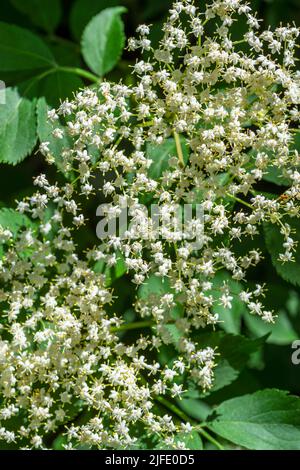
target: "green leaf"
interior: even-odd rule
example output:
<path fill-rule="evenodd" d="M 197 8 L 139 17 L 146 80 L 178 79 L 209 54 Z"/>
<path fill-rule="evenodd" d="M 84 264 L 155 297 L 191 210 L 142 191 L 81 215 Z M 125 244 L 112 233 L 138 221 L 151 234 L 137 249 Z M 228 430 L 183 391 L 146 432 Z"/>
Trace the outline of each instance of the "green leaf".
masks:
<path fill-rule="evenodd" d="M 57 70 L 48 75 L 39 81 L 37 85 L 37 94 L 40 96 L 44 96 L 48 104 L 54 107 L 58 107 L 61 101 L 67 98 L 73 99 L 75 92 L 84 87 L 84 84 L 80 77 L 72 73 Z"/>
<path fill-rule="evenodd" d="M 300 298 L 299 294 L 295 291 L 294 290 L 290 290 L 289 292 L 288 290 L 288 297 L 285 305 L 287 310 L 289 314 L 292 318 L 297 318 L 300 310 Z"/>
<path fill-rule="evenodd" d="M 151 303 L 155 304 L 159 302 L 159 298 L 165 294 L 170 293 L 174 294 L 174 299 L 175 305 L 169 308 L 165 313 L 165 320 L 170 322 L 163 325 L 160 330 L 164 345 L 172 345 L 176 348 L 169 350 L 162 347 L 159 354 L 160 361 L 163 363 L 168 363 L 174 359 L 174 354 L 183 336 L 181 329 L 177 326 L 175 321 L 183 316 L 183 307 L 181 303 L 176 300 L 175 291 L 171 288 L 168 277 L 162 278 L 151 274 L 138 289 L 138 297 L 148 301 Z"/>
<path fill-rule="evenodd" d="M 33 222 L 25 215 L 20 213 L 13 209 L 9 208 L 0 208 L 0 226 L 4 229 L 10 230 L 14 237 L 16 236 L 19 230 L 24 227 L 29 228 L 33 228 L 34 226 Z"/>
<path fill-rule="evenodd" d="M 204 393 L 204 395 L 210 394 L 230 384 L 237 379 L 239 375 L 246 366 L 252 354 L 256 352 L 264 343 L 266 339 L 266 336 L 259 338 L 253 340 L 240 335 L 227 334 L 220 331 L 218 332 L 200 334 L 196 334 L 195 338 L 201 347 L 202 348 L 209 346 L 213 348 L 217 348 L 217 352 L 219 355 L 219 361 L 217 358 L 217 365 L 214 370 L 214 374 L 215 376 L 213 386 L 208 392 Z"/>
<path fill-rule="evenodd" d="M 287 178 L 283 176 L 282 171 L 281 169 L 274 166 L 270 166 L 267 168 L 267 172 L 263 177 L 264 180 L 275 184 L 281 186 L 289 186 L 291 185 L 291 181 Z"/>
<path fill-rule="evenodd" d="M 298 242 L 297 248 L 293 255 L 296 261 L 286 262 L 284 263 L 279 260 L 279 254 L 284 252 L 285 250 L 283 246 L 284 238 L 280 233 L 280 228 L 276 225 L 269 223 L 264 224 L 264 229 L 266 245 L 271 257 L 272 262 L 278 274 L 285 280 L 295 285 L 300 285 L 300 220 L 293 218 L 285 218 L 283 222 L 288 223 L 295 231 L 292 236 L 293 239 Z"/>
<path fill-rule="evenodd" d="M 182 333 L 175 324 L 167 324 L 163 326 L 162 326 L 160 330 L 160 333 L 162 337 L 165 344 L 172 344 L 176 346 L 178 346 L 181 338 L 183 337 Z"/>
<path fill-rule="evenodd" d="M 205 421 L 207 417 L 210 413 L 212 408 L 203 401 L 195 398 L 181 398 L 177 400 L 177 402 L 178 406 L 189 416 L 199 421 Z"/>
<path fill-rule="evenodd" d="M 93 17 L 106 8 L 118 6 L 120 4 L 120 0 L 78 0 L 74 2 L 70 15 L 70 28 L 73 35 L 77 40 L 80 40 L 83 31 L 85 27 L 92 18 Z"/>
<path fill-rule="evenodd" d="M 248 395 L 231 399 L 218 406 L 211 417 L 212 421 L 208 421 L 208 427 L 214 432 L 226 439 L 236 444 L 250 449 L 263 450 L 300 450 L 300 398 L 288 395 L 288 392 L 272 389 L 267 389 Z"/>
<path fill-rule="evenodd" d="M 53 33 L 58 25 L 61 18 L 62 13 L 60 0 L 40 0 L 11 0 L 15 8 L 30 18 L 31 22 L 36 25 L 40 27 L 49 33 Z"/>
<path fill-rule="evenodd" d="M 286 173 L 286 168 L 276 166 L 276 157 L 277 159 L 276 153 L 267 148 L 264 148 L 263 151 L 268 157 L 269 164 L 264 170 L 263 180 L 268 182 L 273 183 L 279 186 L 291 186 L 291 181 L 288 177 Z M 251 149 L 248 154 L 250 157 L 251 170 L 255 168 L 255 161 L 257 157 L 258 151 Z"/>
<path fill-rule="evenodd" d="M 4 229 L 8 229 L 12 234 L 15 239 L 22 228 L 34 228 L 34 223 L 25 215 L 20 213 L 13 209 L 9 208 L 0 208 L 0 226 Z M 4 255 L 4 244 L 0 241 L 0 258 Z M 0 445 L 1 447 L 1 442 Z"/>
<path fill-rule="evenodd" d="M 144 299 L 153 296 L 160 296 L 171 291 L 171 290 L 168 278 L 162 278 L 158 276 L 152 275 L 139 287 L 138 294 L 139 297 Z"/>
<path fill-rule="evenodd" d="M 52 443 L 52 449 L 55 450 L 65 450 L 65 447 L 63 446 L 67 445 L 68 441 L 67 436 L 63 435 L 64 434 L 59 434 L 54 440 Z"/>
<path fill-rule="evenodd" d="M 45 98 L 40 98 L 37 103 L 36 109 L 37 115 L 37 131 L 40 142 L 49 142 L 49 149 L 55 160 L 57 167 L 63 172 L 64 172 L 62 156 L 62 153 L 65 148 L 69 148 L 71 145 L 71 139 L 64 133 L 62 139 L 57 139 L 52 136 L 52 132 L 54 128 L 52 123 L 49 122 L 47 118 L 47 113 L 50 108 L 47 104 Z M 64 126 L 58 122 L 56 122 L 54 127 L 64 130 Z"/>
<path fill-rule="evenodd" d="M 203 448 L 203 444 L 201 439 L 197 431 L 194 430 L 187 433 L 178 433 L 175 438 L 175 442 L 177 443 L 182 442 L 185 444 L 186 449 L 191 450 L 202 450 Z"/>
<path fill-rule="evenodd" d="M 175 444 L 184 443 L 187 450 L 202 450 L 203 448 L 203 444 L 201 439 L 197 431 L 193 430 L 189 432 L 183 432 L 177 433 L 174 437 Z M 156 445 L 155 444 L 154 450 L 170 450 L 170 445 L 166 444 L 162 439 L 159 439 Z"/>
<path fill-rule="evenodd" d="M 12 164 L 16 164 L 24 159 L 33 149 L 37 140 L 36 131 L 36 123 L 35 108 L 36 98 L 30 101 L 26 96 L 26 88 L 22 97 L 20 89 L 14 88 L 6 88 L 5 95 L 6 100 L 5 104 L 0 105 L 0 139 L 1 143 L 0 150 L 0 162 Z"/>
<path fill-rule="evenodd" d="M 150 167 L 148 173 L 151 178 L 156 179 L 160 178 L 163 174 L 163 172 L 169 169 L 169 161 L 171 157 L 177 157 L 177 154 L 175 141 L 172 137 L 163 142 L 161 145 L 147 144 L 147 155 L 153 162 Z M 188 159 L 188 148 L 185 139 L 181 136 L 180 140 L 185 163 L 187 163 Z"/>
<path fill-rule="evenodd" d="M 154 299 L 152 300 L 157 301 L 158 297 L 167 293 L 174 293 L 174 291 L 171 287 L 169 281 L 167 277 L 162 278 L 154 275 L 149 276 L 139 288 L 138 293 L 138 297 L 144 299 L 149 298 L 149 300 Z M 176 302 L 176 296 L 174 296 L 176 304 L 171 310 L 170 315 L 174 319 L 181 317 L 183 308 L 179 302 Z M 177 333 L 175 333 L 174 328 L 171 333 L 171 329 L 169 333 L 173 335 Z"/>
<path fill-rule="evenodd" d="M 123 7 L 116 7 L 114 8 L 108 8 L 102 11 L 90 21 L 84 30 L 81 43 L 82 47 L 82 53 L 85 61 L 93 72 L 101 76 L 112 70 L 120 58 L 125 44 L 124 26 L 120 16 L 127 9 Z"/>
<path fill-rule="evenodd" d="M 211 293 L 214 298 L 215 303 L 212 309 L 214 313 L 219 315 L 220 325 L 226 332 L 238 334 L 241 329 L 241 318 L 244 313 L 247 312 L 247 308 L 244 302 L 239 297 L 239 293 L 241 292 L 242 288 L 241 284 L 231 278 L 230 274 L 225 271 L 218 271 L 213 280 L 213 285 Z M 220 305 L 220 297 L 222 296 L 222 292 L 220 289 L 223 285 L 224 280 L 229 288 L 229 295 L 233 297 L 231 303 L 232 307 L 231 308 Z"/>
<path fill-rule="evenodd" d="M 211 389 L 206 394 L 214 392 L 232 383 L 246 366 L 252 354 L 256 352 L 259 347 L 261 347 L 265 340 L 265 337 L 254 340 L 249 339 L 242 336 L 226 335 L 221 336 L 218 348 L 218 352 L 220 355 L 220 360 L 217 364 L 217 366 L 214 371 L 215 375 L 214 383 Z"/>
<path fill-rule="evenodd" d="M 117 263 L 112 267 L 107 266 L 107 265 L 104 260 L 100 260 L 95 263 L 94 270 L 95 272 L 104 274 L 105 276 L 105 282 L 106 286 L 110 286 L 115 281 L 121 277 L 127 272 L 127 268 L 124 259 L 123 255 L 119 252 L 117 252 Z"/>
<path fill-rule="evenodd" d="M 252 315 L 248 313 L 244 316 L 244 320 L 247 326 L 252 333 L 257 336 L 263 336 L 261 335 L 269 334 L 267 341 L 268 343 L 282 345 L 288 345 L 292 343 L 295 339 L 298 339 L 298 335 L 294 329 L 285 311 L 284 310 L 280 310 L 274 324 L 268 324 L 256 315 Z"/>
<path fill-rule="evenodd" d="M 26 29 L 6 23 L 0 22 L 0 71 L 4 71 L 6 72 L 37 69 L 52 67 L 55 65 L 53 56 L 50 50 L 40 38 Z"/>

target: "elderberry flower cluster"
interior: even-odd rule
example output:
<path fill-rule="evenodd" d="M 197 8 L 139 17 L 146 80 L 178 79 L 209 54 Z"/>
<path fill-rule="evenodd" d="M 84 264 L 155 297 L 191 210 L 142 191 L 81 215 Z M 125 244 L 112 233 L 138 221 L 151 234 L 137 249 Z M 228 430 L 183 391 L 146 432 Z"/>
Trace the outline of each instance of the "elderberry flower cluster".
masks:
<path fill-rule="evenodd" d="M 67 184 L 50 183 L 44 174 L 35 178 L 37 193 L 18 203 L 18 211 L 26 217 L 27 225 L 16 237 L 6 229 L 0 232 L 3 255 L 0 266 L 2 316 L 0 350 L 0 388 L 2 397 L 0 411 L 0 438 L 8 442 L 18 442 L 25 448 L 47 448 L 47 437 L 61 429 L 65 437 L 65 448 L 133 448 L 143 432 L 153 443 L 158 436 L 170 447 L 184 447 L 179 436 L 191 429 L 189 423 L 181 425 L 167 409 L 167 400 L 180 397 L 190 382 L 204 391 L 212 386 L 216 351 L 210 347 L 203 347 L 197 339 L 198 330 L 220 324 L 223 318 L 214 312 L 215 303 L 231 309 L 233 294 L 226 279 L 218 289 L 221 295 L 216 300 L 214 279 L 221 270 L 244 286 L 238 297 L 251 312 L 272 323 L 275 316 L 263 306 L 265 286 L 257 285 L 251 290 L 246 281 L 247 270 L 258 265 L 263 255 L 255 246 L 243 253 L 234 247 L 255 238 L 265 223 L 278 226 L 284 239 L 280 262 L 292 262 L 296 244 L 288 218 L 299 218 L 300 181 L 299 156 L 293 145 L 300 118 L 300 76 L 295 67 L 295 48 L 299 30 L 294 27 L 282 27 L 261 32 L 259 22 L 243 0 L 214 0 L 200 13 L 190 0 L 175 1 L 163 29 L 163 37 L 157 49 L 152 48 L 147 25 L 139 26 L 137 38 L 129 40 L 129 50 L 141 49 L 143 56 L 134 66 L 134 82 L 132 86 L 104 81 L 97 88 L 86 88 L 47 114 L 53 126 L 53 137 L 62 143 L 60 170 L 72 177 Z M 104 243 L 80 254 L 73 234 L 88 222 L 81 206 L 82 201 L 96 197 L 99 189 L 107 200 L 105 218 L 117 218 L 124 207 L 128 208 L 131 225 L 122 235 L 117 233 Z M 138 319 L 152 327 L 148 332 L 129 342 L 120 334 L 124 326 L 123 312 L 113 310 L 113 291 L 104 275 L 93 268 L 99 260 L 113 268 L 121 259 L 135 287 L 136 299 L 132 306 Z M 202 205 L 204 228 L 199 246 L 186 232 L 197 234 L 198 219 L 189 220 L 190 226 L 181 228 L 162 223 L 158 231 L 144 205 L 156 204 L 160 220 L 184 204 Z M 276 199 L 257 190 L 258 184 L 271 169 L 289 182 L 288 189 Z M 231 26 L 242 17 L 246 19 L 248 30 L 239 40 L 232 39 Z M 178 357 L 168 364 L 159 360 L 158 352 L 165 345 L 173 345 Z M 40 150 L 50 164 L 55 161 L 50 141 L 41 143 Z M 166 142 L 170 143 L 166 163 L 158 175 L 152 168 L 163 157 Z M 155 290 L 144 289 L 150 279 L 154 280 Z M 104 181 L 100 190 L 95 183 L 99 174 Z M 13 422 L 21 416 L 23 424 L 16 429 Z"/>

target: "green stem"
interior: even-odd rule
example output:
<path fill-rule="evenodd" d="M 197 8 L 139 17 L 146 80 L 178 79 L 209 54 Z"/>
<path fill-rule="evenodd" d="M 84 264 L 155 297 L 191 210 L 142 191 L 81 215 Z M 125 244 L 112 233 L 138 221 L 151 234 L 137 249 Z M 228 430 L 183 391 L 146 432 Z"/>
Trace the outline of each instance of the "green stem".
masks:
<path fill-rule="evenodd" d="M 237 197 L 232 195 L 233 194 L 226 193 L 226 197 L 227 196 L 244 205 L 252 210 L 253 210 L 253 209 L 252 205 L 241 199 Z"/>
<path fill-rule="evenodd" d="M 53 69 L 49 69 L 33 78 L 29 83 L 26 89 L 24 90 L 23 95 L 23 96 L 27 96 L 26 95 L 34 85 L 42 79 L 54 72 L 56 70 L 54 67 Z"/>
<path fill-rule="evenodd" d="M 58 66 L 56 70 L 66 72 L 73 73 L 77 75 L 87 79 L 93 82 L 98 83 L 101 81 L 101 77 L 98 76 L 88 71 L 77 67 L 59 66 Z"/>
<path fill-rule="evenodd" d="M 246 43 L 247 41 L 243 39 L 241 40 L 233 41 L 232 45 L 233 44 L 234 45 L 243 44 L 241 43 Z"/>
<path fill-rule="evenodd" d="M 165 408 L 169 409 L 172 413 L 178 416 L 182 421 L 187 422 L 188 422 L 195 425 L 194 419 L 190 419 L 188 415 L 187 415 L 174 404 L 170 402 L 162 396 L 159 396 L 155 398 L 155 400 L 162 404 Z M 202 427 L 207 425 L 204 422 L 202 425 L 194 426 L 194 429 L 200 434 L 213 444 L 220 450 L 224 450 L 223 446 L 212 436 L 206 431 Z"/>
<path fill-rule="evenodd" d="M 150 127 L 154 125 L 154 122 L 152 121 L 147 121 L 149 122 L 145 122 L 136 124 L 137 127 Z"/>
<path fill-rule="evenodd" d="M 181 145 L 180 138 L 177 132 L 174 129 L 174 133 L 173 131 L 176 146 L 176 150 L 177 152 L 178 158 L 182 166 L 185 166 L 183 154 Z"/>
<path fill-rule="evenodd" d="M 58 66 L 49 69 L 43 72 L 32 79 L 27 87 L 23 93 L 24 97 L 34 85 L 34 84 L 38 82 L 47 76 L 58 71 L 63 71 L 73 73 L 79 75 L 88 79 L 94 82 L 99 82 L 100 78 L 93 74 L 89 72 L 79 68 L 78 68 Z"/>
<path fill-rule="evenodd" d="M 173 403 L 169 402 L 168 400 L 161 396 L 157 396 L 156 398 L 155 396 L 155 400 L 160 403 L 166 408 L 170 410 L 173 414 L 177 415 L 182 421 L 187 422 L 191 422 L 191 419 L 181 410 Z"/>
<path fill-rule="evenodd" d="M 153 320 L 149 320 L 147 321 L 133 322 L 121 325 L 118 327 L 113 327 L 109 330 L 112 332 L 126 331 L 129 330 L 144 328 L 149 327 L 156 325 L 156 322 L 152 321 Z"/>
<path fill-rule="evenodd" d="M 213 444 L 220 450 L 224 450 L 224 447 L 206 431 L 201 427 L 197 427 L 196 429 L 200 434 Z"/>

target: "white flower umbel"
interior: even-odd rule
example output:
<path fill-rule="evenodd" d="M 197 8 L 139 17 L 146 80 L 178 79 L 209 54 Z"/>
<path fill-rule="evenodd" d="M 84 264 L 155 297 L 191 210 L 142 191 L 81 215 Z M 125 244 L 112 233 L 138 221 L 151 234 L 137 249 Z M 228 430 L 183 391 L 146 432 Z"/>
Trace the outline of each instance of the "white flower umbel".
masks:
<path fill-rule="evenodd" d="M 174 3 L 163 29 L 164 35 L 157 49 L 152 48 L 147 25 L 138 27 L 138 38 L 129 40 L 129 48 L 146 51 L 146 56 L 133 67 L 134 85 L 130 86 L 103 81 L 97 89 L 83 89 L 74 99 L 49 112 L 49 120 L 53 122 L 53 136 L 63 140 L 65 133 L 72 145 L 63 149 L 60 170 L 78 175 L 74 181 L 60 187 L 58 183 L 50 184 L 43 174 L 34 180 L 39 191 L 18 205 L 19 211 L 32 219 L 32 225 L 15 237 L 8 229 L 0 232 L 5 254 L 0 264 L 2 315 L 0 370 L 1 405 L 0 412 L 0 437 L 9 443 L 16 442 L 27 448 L 46 448 L 51 435 L 59 430 L 65 434 L 67 447 L 132 448 L 143 429 L 148 437 L 159 436 L 171 447 L 176 447 L 176 433 L 192 429 L 165 413 L 167 400 L 181 395 L 189 380 L 206 390 L 213 385 L 214 349 L 201 347 L 193 338 L 196 330 L 223 321 L 212 309 L 216 303 L 230 310 L 233 299 L 230 283 L 224 279 L 218 301 L 213 294 L 215 275 L 222 269 L 245 285 L 239 297 L 251 312 L 270 323 L 274 315 L 263 307 L 263 286 L 249 290 L 246 280 L 247 269 L 257 265 L 263 257 L 259 250 L 253 248 L 243 255 L 236 255 L 233 245 L 255 236 L 265 221 L 280 227 L 284 242 L 280 256 L 282 262 L 292 261 L 295 248 L 292 229 L 282 218 L 286 215 L 299 218 L 300 178 L 297 169 L 300 163 L 298 151 L 291 150 L 296 130 L 299 126 L 300 75 L 295 69 L 294 50 L 299 31 L 295 26 L 262 32 L 248 5 L 242 0 L 215 0 L 200 14 L 189 0 Z M 123 342 L 119 332 L 126 330 L 121 311 L 112 312 L 113 290 L 107 287 L 107 278 L 92 269 L 98 259 L 113 267 L 121 256 L 137 290 L 150 276 L 167 289 L 136 297 L 134 306 L 139 325 L 153 328 L 136 340 Z M 113 218 L 127 205 L 131 224 L 123 237 L 112 237 L 105 245 L 80 254 L 73 233 L 87 221 L 79 203 L 95 194 L 95 176 L 100 174 L 104 180 L 101 190 L 109 201 L 106 213 Z M 141 196 L 157 204 L 160 217 L 171 213 L 176 205 L 202 203 L 205 227 L 202 246 L 197 248 L 182 229 L 171 230 L 167 223 L 153 228 L 151 218 L 140 206 Z M 290 181 L 290 187 L 277 199 L 258 193 L 256 186 L 271 166 Z M 155 179 L 148 147 L 163 144 L 168 139 L 173 139 L 175 149 L 170 151 L 168 167 Z M 172 344 L 178 356 L 171 367 L 148 359 L 164 344 Z M 238 41 L 231 38 L 231 26 L 241 16 L 246 19 L 248 30 Z M 54 161 L 48 141 L 39 148 L 50 163 Z M 56 127 L 59 118 L 66 128 Z M 155 403 L 163 408 L 159 414 Z"/>

